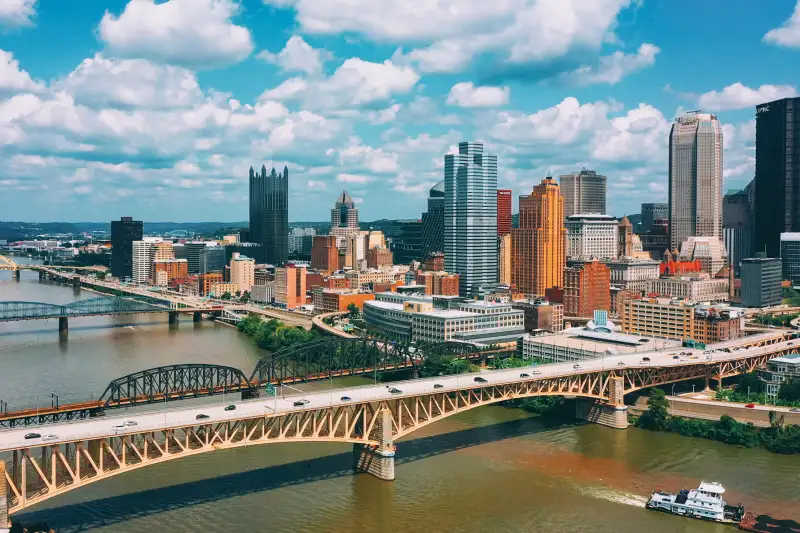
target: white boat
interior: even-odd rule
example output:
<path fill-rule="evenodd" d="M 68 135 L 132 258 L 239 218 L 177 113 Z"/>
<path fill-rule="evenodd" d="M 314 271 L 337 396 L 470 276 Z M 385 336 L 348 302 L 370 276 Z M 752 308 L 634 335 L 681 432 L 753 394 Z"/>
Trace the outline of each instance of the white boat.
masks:
<path fill-rule="evenodd" d="M 688 517 L 727 523 L 738 523 L 744 513 L 744 508 L 741 504 L 737 506 L 730 506 L 723 500 L 724 488 L 720 483 L 702 481 L 697 489 L 680 491 L 676 494 L 659 491 L 654 491 L 645 506 L 650 509 Z"/>

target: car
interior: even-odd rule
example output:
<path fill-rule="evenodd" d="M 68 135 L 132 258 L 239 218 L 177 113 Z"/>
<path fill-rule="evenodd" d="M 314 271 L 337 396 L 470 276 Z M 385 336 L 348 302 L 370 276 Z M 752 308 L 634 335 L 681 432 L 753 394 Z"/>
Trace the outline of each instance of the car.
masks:
<path fill-rule="evenodd" d="M 648 357 L 643 357 L 641 361 L 643 363 L 650 363 L 651 361 L 652 360 Z"/>
<path fill-rule="evenodd" d="M 789 412 L 796 413 L 800 413 L 800 408 L 791 408 L 789 411 Z"/>
<path fill-rule="evenodd" d="M 573 369 L 580 369 L 580 365 L 578 364 L 574 364 L 573 367 Z"/>
<path fill-rule="evenodd" d="M 621 361 L 620 361 L 616 364 L 619 366 L 625 366 L 625 363 Z"/>
<path fill-rule="evenodd" d="M 123 423 L 124 426 L 129 427 L 137 426 L 138 424 L 138 422 L 131 420 L 130 420 Z"/>
<path fill-rule="evenodd" d="M 232 404 L 230 404 L 223 409 L 226 411 L 232 411 L 236 409 L 236 406 Z"/>
<path fill-rule="evenodd" d="M 58 440 L 59 437 L 57 435 L 53 434 L 49 434 L 42 437 L 42 441 L 46 442 Z"/>
<path fill-rule="evenodd" d="M 474 378 L 474 382 L 481 383 L 485 383 L 488 381 L 484 378 L 479 376 Z"/>
<path fill-rule="evenodd" d="M 112 426 L 112 430 L 116 432 L 117 431 L 123 430 L 127 427 L 122 424 L 114 424 L 116 425 Z"/>
<path fill-rule="evenodd" d="M 788 341 L 787 346 L 791 346 L 795 343 L 792 342 L 789 342 Z"/>
<path fill-rule="evenodd" d="M 209 415 L 200 413 L 196 416 L 196 420 L 200 420 L 209 419 L 210 417 Z"/>
<path fill-rule="evenodd" d="M 392 387 L 388 389 L 391 394 L 401 394 L 402 392 L 401 390 L 393 387 Z"/>
<path fill-rule="evenodd" d="M 673 359 L 677 359 L 676 360 L 680 358 L 678 357 L 680 356 L 677 355 L 673 356 Z"/>
<path fill-rule="evenodd" d="M 350 397 L 346 396 L 343 396 L 339 399 L 342 401 L 351 401 L 352 399 Z"/>
<path fill-rule="evenodd" d="M 310 401 L 306 399 L 301 399 L 296 401 L 292 404 L 295 406 L 303 406 L 310 403 Z"/>
<path fill-rule="evenodd" d="M 434 389 L 443 388 L 443 385 L 436 383 L 438 384 L 434 384 L 433 387 Z"/>
<path fill-rule="evenodd" d="M 745 405 L 745 408 L 755 408 L 755 404 L 751 403 L 749 403 Z"/>
<path fill-rule="evenodd" d="M 41 434 L 37 433 L 27 433 L 24 438 L 26 439 L 30 439 L 41 438 Z"/>
<path fill-rule="evenodd" d="M 521 373 L 520 376 L 520 378 L 526 378 L 530 377 L 530 375 L 526 373 Z"/>
<path fill-rule="evenodd" d="M 535 370 L 531 372 L 534 375 L 541 375 L 542 373 L 541 371 Z"/>

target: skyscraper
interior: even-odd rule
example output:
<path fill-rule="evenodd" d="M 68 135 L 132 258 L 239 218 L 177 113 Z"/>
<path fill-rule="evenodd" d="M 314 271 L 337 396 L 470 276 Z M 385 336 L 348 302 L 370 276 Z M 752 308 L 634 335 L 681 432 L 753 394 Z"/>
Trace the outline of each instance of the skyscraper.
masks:
<path fill-rule="evenodd" d="M 667 220 L 669 216 L 669 205 L 666 203 L 641 203 L 641 228 L 637 231 L 642 232 L 648 232 L 652 230 L 657 220 Z"/>
<path fill-rule="evenodd" d="M 497 226 L 498 236 L 500 237 L 511 233 L 512 223 L 512 189 L 497 189 Z"/>
<path fill-rule="evenodd" d="M 754 251 L 759 252 L 766 250 L 767 257 L 777 257 L 780 250 L 780 234 L 784 232 L 800 232 L 800 96 L 774 101 L 756 106 L 756 145 L 754 231 L 755 238 Z"/>
<path fill-rule="evenodd" d="M 598 175 L 595 171 L 584 169 L 579 172 L 560 176 L 560 191 L 564 201 L 564 216 L 567 217 L 578 214 L 606 214 L 606 176 Z"/>
<path fill-rule="evenodd" d="M 249 182 L 250 204 L 250 241 L 263 245 L 263 257 L 253 258 L 258 262 L 264 262 L 276 265 L 284 264 L 288 258 L 288 168 L 285 167 L 282 174 L 277 174 L 274 168 L 268 176 L 266 172 L 266 167 L 262 165 L 261 173 L 257 174 L 250 168 Z"/>
<path fill-rule="evenodd" d="M 752 257 L 752 211 L 749 201 L 747 190 L 729 191 L 723 198 L 723 240 L 728 253 L 729 261 L 734 267 L 736 274 L 740 271 L 742 259 Z"/>
<path fill-rule="evenodd" d="M 690 112 L 676 119 L 672 127 L 669 140 L 669 227 L 671 248 L 677 248 L 690 236 L 715 237 L 722 240 L 722 182 L 723 160 L 723 135 L 721 125 L 715 115 L 697 112 Z"/>
<path fill-rule="evenodd" d="M 120 221 L 111 221 L 111 243 L 112 247 L 111 268 L 111 272 L 112 276 L 120 279 L 131 278 L 133 274 L 133 242 L 141 240 L 143 235 L 143 226 L 142 221 L 135 221 L 130 217 L 121 217 Z"/>
<path fill-rule="evenodd" d="M 427 204 L 427 212 L 422 214 L 423 235 L 422 254 L 424 259 L 434 253 L 443 252 L 444 248 L 444 213 L 445 191 L 444 181 L 440 181 L 430 189 Z"/>
<path fill-rule="evenodd" d="M 512 229 L 512 246 L 513 252 L 512 281 L 519 290 L 530 296 L 544 297 L 545 290 L 554 287 L 563 287 L 566 258 L 566 231 L 564 221 L 564 201 L 560 194 L 559 186 L 551 177 L 547 177 L 538 185 L 534 187 L 531 195 L 519 197 L 519 227 Z"/>
<path fill-rule="evenodd" d="M 496 283 L 498 275 L 497 231 L 497 155 L 484 153 L 483 142 L 460 142 L 458 154 L 445 155 L 444 247 L 446 270 L 451 273 L 459 274 L 459 288 L 462 296 L 478 296 L 480 285 Z"/>
<path fill-rule="evenodd" d="M 359 232 L 358 210 L 348 192 L 345 189 L 338 197 L 334 206 L 331 210 L 331 227 L 330 234 L 335 236 L 337 240 L 337 245 L 342 246 L 347 236 L 351 234 Z"/>

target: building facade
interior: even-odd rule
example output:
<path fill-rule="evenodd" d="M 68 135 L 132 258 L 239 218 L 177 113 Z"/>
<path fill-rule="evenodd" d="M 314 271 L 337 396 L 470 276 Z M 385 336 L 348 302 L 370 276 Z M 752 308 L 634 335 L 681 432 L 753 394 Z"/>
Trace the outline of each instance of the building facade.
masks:
<path fill-rule="evenodd" d="M 132 278 L 133 274 L 133 241 L 142 241 L 143 233 L 143 225 L 141 221 L 135 221 L 130 217 L 121 217 L 120 221 L 111 221 L 111 244 L 112 248 L 111 265 L 111 275 L 122 280 Z"/>
<path fill-rule="evenodd" d="M 393 265 L 393 253 L 385 247 L 376 247 L 368 250 L 367 255 L 367 267 L 381 269 L 379 268 L 390 267 Z"/>
<path fill-rule="evenodd" d="M 513 308 L 523 311 L 524 321 L 524 327 L 526 332 L 540 331 L 557 332 L 563 330 L 564 322 L 564 309 L 563 304 L 551 302 L 545 299 L 539 298 L 527 300 L 515 300 L 511 303 Z"/>
<path fill-rule="evenodd" d="M 237 291 L 243 293 L 249 291 L 255 283 L 255 263 L 254 259 L 236 253 L 232 258 L 230 264 L 230 280 L 235 286 Z"/>
<path fill-rule="evenodd" d="M 499 242 L 499 275 L 498 282 L 503 285 L 512 286 L 512 256 L 513 252 L 512 247 L 512 237 L 510 232 L 500 237 Z"/>
<path fill-rule="evenodd" d="M 762 384 L 763 391 L 766 395 L 767 399 L 774 402 L 778 395 L 781 385 L 790 380 L 800 380 L 800 354 L 796 353 L 772 359 L 767 362 L 767 368 L 758 372 L 758 377 Z"/>
<path fill-rule="evenodd" d="M 627 333 L 681 340 L 693 339 L 700 342 L 709 343 L 731 340 L 744 336 L 744 309 L 730 307 L 725 304 L 715 305 L 704 305 L 667 298 L 626 299 L 622 304 L 621 323 L 622 330 Z"/>
<path fill-rule="evenodd" d="M 251 166 L 249 178 L 250 212 L 250 231 L 249 240 L 263 245 L 263 257 L 256 257 L 256 262 L 277 265 L 283 265 L 288 259 L 288 169 L 285 167 L 282 174 L 278 174 L 273 167 L 270 175 L 266 174 L 266 167 L 262 165 L 261 174 L 256 174 Z"/>
<path fill-rule="evenodd" d="M 161 237 L 143 237 L 142 240 L 134 241 L 132 245 L 133 259 L 133 272 L 131 278 L 134 283 L 144 283 L 154 279 L 154 274 L 153 265 L 155 253 L 155 245 L 163 240 Z"/>
<path fill-rule="evenodd" d="M 160 286 L 168 286 L 169 282 L 175 279 L 182 279 L 188 277 L 188 263 L 186 259 L 171 259 L 154 259 L 154 273 L 151 279 L 156 280 L 156 284 Z M 163 272 L 164 274 L 159 280 L 159 273 Z"/>
<path fill-rule="evenodd" d="M 660 274 L 660 262 L 655 260 L 628 258 L 623 257 L 616 260 L 608 261 L 604 261 L 610 272 L 610 278 L 611 284 L 622 289 L 641 292 L 646 290 L 648 281 L 659 278 Z"/>
<path fill-rule="evenodd" d="M 339 254 L 336 237 L 332 235 L 314 236 L 313 241 L 311 257 L 311 268 L 327 274 L 333 273 L 338 270 Z"/>
<path fill-rule="evenodd" d="M 641 203 L 641 227 L 637 229 L 639 233 L 652 231 L 656 220 L 668 220 L 669 216 L 669 204 L 665 203 Z"/>
<path fill-rule="evenodd" d="M 519 199 L 519 228 L 512 228 L 512 282 L 519 291 L 530 297 L 543 297 L 547 288 L 563 286 L 564 269 L 566 265 L 566 230 L 564 226 L 564 207 L 558 184 L 551 177 L 547 177 L 538 185 L 534 187 L 532 193 Z"/>
<path fill-rule="evenodd" d="M 497 232 L 497 155 L 484 153 L 483 142 L 460 142 L 458 154 L 449 154 L 445 156 L 444 172 L 445 178 L 444 239 L 446 271 L 459 275 L 461 294 L 465 296 L 477 295 L 481 286 L 496 283 L 498 275 Z"/>
<path fill-rule="evenodd" d="M 782 233 L 780 237 L 780 255 L 782 266 L 782 280 L 789 280 L 794 288 L 800 285 L 800 232 L 794 233 Z"/>
<path fill-rule="evenodd" d="M 358 210 L 355 206 L 355 204 L 348 192 L 345 189 L 338 197 L 331 211 L 331 224 L 330 235 L 336 236 L 337 246 L 342 246 L 347 236 L 355 232 L 359 232 L 359 225 Z"/>
<path fill-rule="evenodd" d="M 646 292 L 675 298 L 686 299 L 698 302 L 729 301 L 729 280 L 725 278 L 712 278 L 706 275 L 702 276 L 697 276 L 664 277 L 656 279 L 652 279 L 647 282 Z"/>
<path fill-rule="evenodd" d="M 445 181 L 441 181 L 430 189 L 427 204 L 427 210 L 422 216 L 422 231 L 423 235 L 422 252 L 423 257 L 426 258 L 432 254 L 444 252 L 444 215 L 445 193 Z"/>
<path fill-rule="evenodd" d="M 288 237 L 288 254 L 307 256 L 311 255 L 311 250 L 313 243 L 313 239 L 316 234 L 316 229 L 312 228 L 292 228 L 292 229 Z"/>
<path fill-rule="evenodd" d="M 565 226 L 567 234 L 567 258 L 571 259 L 587 261 L 594 259 L 615 259 L 618 255 L 618 221 L 611 216 L 598 214 L 576 214 L 566 218 Z"/>
<path fill-rule="evenodd" d="M 580 214 L 606 214 L 607 176 L 599 175 L 593 170 L 583 169 L 579 172 L 559 176 L 561 194 L 564 200 L 564 216 L 568 217 Z"/>
<path fill-rule="evenodd" d="M 306 304 L 306 268 L 303 266 L 297 266 L 289 264 L 284 267 L 276 269 L 275 286 L 275 303 L 287 309 L 295 309 Z"/>
<path fill-rule="evenodd" d="M 712 277 L 717 275 L 724 267 L 728 266 L 728 258 L 727 253 L 720 239 L 715 237 L 688 237 L 682 244 L 680 248 L 679 261 L 684 262 L 691 262 L 699 260 L 701 265 L 702 271 L 707 273 Z"/>
<path fill-rule="evenodd" d="M 800 232 L 800 140 L 800 96 L 773 101 L 756 106 L 756 144 L 754 218 L 754 252 L 765 251 L 768 257 L 777 257 L 780 251 L 780 234 L 788 232 Z"/>
<path fill-rule="evenodd" d="M 775 258 L 769 258 L 763 257 L 763 252 L 754 258 L 746 258 L 742 260 L 741 289 L 741 296 L 742 304 L 746 307 L 764 307 L 776 305 L 781 303 L 781 291 L 782 269 L 781 259 Z"/>
<path fill-rule="evenodd" d="M 459 280 L 457 274 L 451 274 L 441 271 L 417 271 L 414 282 L 425 287 L 424 291 L 426 295 L 459 296 Z"/>
<path fill-rule="evenodd" d="M 715 115 L 696 112 L 690 112 L 678 118 L 672 126 L 669 141 L 669 216 L 670 248 L 677 248 L 688 238 L 692 236 L 713 237 L 722 240 L 723 133 L 721 125 Z"/>
<path fill-rule="evenodd" d="M 753 236 L 752 229 L 752 210 L 750 204 L 748 192 L 744 190 L 727 192 L 723 200 L 723 242 L 728 253 L 729 263 L 733 265 L 736 273 L 740 272 L 742 259 L 753 256 L 752 249 Z"/>
<path fill-rule="evenodd" d="M 510 234 L 512 226 L 512 203 L 513 201 L 511 189 L 497 189 L 497 231 L 498 237 Z"/>
<path fill-rule="evenodd" d="M 565 268 L 563 302 L 565 316 L 582 317 L 592 317 L 595 311 L 601 310 L 611 312 L 610 291 L 610 270 L 605 264 L 595 261 L 576 266 Z"/>

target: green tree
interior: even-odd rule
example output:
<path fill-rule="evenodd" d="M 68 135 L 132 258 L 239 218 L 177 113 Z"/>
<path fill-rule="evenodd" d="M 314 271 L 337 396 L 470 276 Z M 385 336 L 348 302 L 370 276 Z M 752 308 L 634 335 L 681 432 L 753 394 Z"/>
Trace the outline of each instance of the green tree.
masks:
<path fill-rule="evenodd" d="M 790 379 L 782 383 L 778 391 L 778 399 L 787 402 L 796 402 L 800 401 L 800 379 L 790 378 Z"/>
<path fill-rule="evenodd" d="M 248 303 L 251 299 L 251 295 L 250 291 L 245 291 L 245 292 L 241 294 L 240 301 L 240 302 L 244 303 Z"/>
<path fill-rule="evenodd" d="M 220 298 L 224 300 L 230 300 L 232 296 L 230 292 L 225 292 Z"/>
<path fill-rule="evenodd" d="M 360 311 L 358 307 L 355 303 L 350 303 L 347 307 L 347 309 L 349 313 L 349 317 L 350 319 L 354 319 L 358 317 L 360 313 Z"/>
<path fill-rule="evenodd" d="M 750 393 L 756 393 L 761 389 L 761 385 L 756 372 L 752 372 L 741 375 L 738 383 L 735 388 L 735 392 L 737 393 L 746 395 Z"/>
<path fill-rule="evenodd" d="M 668 402 L 665 392 L 659 388 L 655 387 L 650 389 L 648 403 L 649 409 L 637 420 L 637 425 L 645 429 L 654 430 L 663 430 L 667 427 L 667 423 L 669 418 L 668 411 Z"/>

